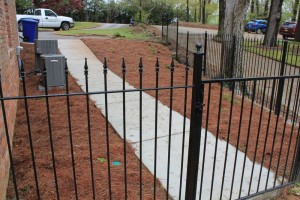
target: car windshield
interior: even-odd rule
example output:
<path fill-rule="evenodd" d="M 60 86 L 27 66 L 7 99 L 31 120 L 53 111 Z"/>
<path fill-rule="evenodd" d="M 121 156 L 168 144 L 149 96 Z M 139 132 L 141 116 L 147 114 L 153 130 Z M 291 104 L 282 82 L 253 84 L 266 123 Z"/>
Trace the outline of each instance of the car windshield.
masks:
<path fill-rule="evenodd" d="M 286 22 L 282 25 L 287 28 L 292 28 L 296 26 L 296 23 L 292 22 Z"/>
<path fill-rule="evenodd" d="M 267 24 L 267 22 L 265 21 L 261 21 L 258 23 L 263 24 Z"/>

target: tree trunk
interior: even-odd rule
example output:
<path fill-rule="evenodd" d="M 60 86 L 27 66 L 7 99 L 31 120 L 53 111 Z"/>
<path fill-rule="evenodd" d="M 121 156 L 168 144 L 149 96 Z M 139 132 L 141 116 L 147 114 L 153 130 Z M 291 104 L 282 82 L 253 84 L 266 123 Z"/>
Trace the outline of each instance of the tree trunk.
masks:
<path fill-rule="evenodd" d="M 264 11 L 264 16 L 267 17 L 268 16 L 269 8 L 269 0 L 265 0 Z"/>
<path fill-rule="evenodd" d="M 202 13 L 202 24 L 206 24 L 206 0 L 203 0 Z"/>
<path fill-rule="evenodd" d="M 140 0 L 139 4 L 140 8 L 139 15 L 139 21 L 141 24 L 142 20 L 142 0 Z"/>
<path fill-rule="evenodd" d="M 252 14 L 254 14 L 254 0 L 251 1 L 250 12 Z"/>
<path fill-rule="evenodd" d="M 202 0 L 199 0 L 199 22 L 203 21 L 202 20 Z"/>
<path fill-rule="evenodd" d="M 256 13 L 258 17 L 259 15 L 259 0 L 255 0 L 256 2 L 255 1 Z"/>
<path fill-rule="evenodd" d="M 291 21 L 292 19 L 292 21 L 296 21 L 297 13 L 299 5 L 299 0 L 295 0 L 293 8 L 293 13 Z"/>
<path fill-rule="evenodd" d="M 268 47 L 272 47 L 276 46 L 277 36 L 279 28 L 279 24 L 281 19 L 281 12 L 283 0 L 273 0 L 271 3 L 270 13 L 269 14 L 267 30 L 264 39 L 264 44 Z"/>
<path fill-rule="evenodd" d="M 186 5 L 187 3 L 186 8 L 186 22 L 189 22 L 189 0 L 187 0 L 187 1 Z"/>
<path fill-rule="evenodd" d="M 244 29 L 244 22 L 249 4 L 250 4 L 250 0 L 233 0 L 229 1 L 226 1 L 225 7 L 224 30 L 224 36 L 222 42 L 222 59 L 221 63 L 222 69 L 222 75 L 226 78 L 239 77 L 243 77 L 242 64 L 242 48 Z"/>
<path fill-rule="evenodd" d="M 219 21 L 218 30 L 218 34 L 223 34 L 224 32 L 224 25 L 225 13 L 225 9 L 226 3 L 225 5 L 225 0 L 219 0 Z"/>
<path fill-rule="evenodd" d="M 295 38 L 294 39 L 295 41 L 300 42 L 300 9 L 299 7 L 298 18 L 296 28 Z"/>

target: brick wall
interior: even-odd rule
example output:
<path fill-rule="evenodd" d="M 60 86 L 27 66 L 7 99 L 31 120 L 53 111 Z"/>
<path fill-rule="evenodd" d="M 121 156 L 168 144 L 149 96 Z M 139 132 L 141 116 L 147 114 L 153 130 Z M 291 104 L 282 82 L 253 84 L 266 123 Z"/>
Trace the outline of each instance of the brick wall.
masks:
<path fill-rule="evenodd" d="M 18 95 L 19 85 L 19 81 L 18 76 L 19 70 L 17 64 L 16 52 L 16 48 L 18 45 L 18 36 L 16 20 L 15 4 L 15 0 L 0 0 L 0 67 L 1 81 L 3 89 L 4 96 L 14 96 Z M 4 127 L 2 110 L 0 107 L 0 200 L 5 199 L 6 197 L 6 191 L 8 180 L 10 163 L 9 158 L 6 139 L 5 129 Z M 17 103 L 16 101 L 6 101 L 5 104 L 8 129 L 11 141 L 12 141 L 15 118 L 16 115 Z"/>

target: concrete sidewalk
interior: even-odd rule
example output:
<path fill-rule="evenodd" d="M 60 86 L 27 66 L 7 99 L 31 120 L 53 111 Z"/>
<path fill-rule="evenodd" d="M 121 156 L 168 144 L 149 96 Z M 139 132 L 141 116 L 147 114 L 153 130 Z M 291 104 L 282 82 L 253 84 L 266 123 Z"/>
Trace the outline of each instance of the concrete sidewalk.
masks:
<path fill-rule="evenodd" d="M 104 91 L 104 86 L 103 65 L 81 40 L 68 40 L 58 40 L 61 53 L 66 56 L 70 73 L 77 81 L 83 91 L 85 91 L 84 64 L 84 58 L 88 58 L 89 74 L 89 91 Z M 226 142 L 215 138 L 210 132 L 207 132 L 207 141 L 206 158 L 204 166 L 202 199 L 209 199 L 211 184 L 214 180 L 214 187 L 212 199 L 220 199 L 220 195 L 225 157 Z M 142 107 L 143 114 L 142 117 L 143 122 L 142 135 L 142 160 L 145 166 L 154 174 L 155 111 L 155 99 L 144 92 L 142 95 L 143 100 Z M 182 138 L 183 138 L 183 116 L 177 112 L 172 111 L 171 148 L 170 180 L 169 191 L 170 196 L 175 199 L 179 199 L 179 192 Z M 159 102 L 158 105 L 158 135 L 157 142 L 158 146 L 157 163 L 157 177 L 165 189 L 167 184 L 167 167 L 169 123 L 169 115 L 170 109 L 166 106 Z M 126 120 L 127 142 L 135 149 L 135 153 L 139 158 L 139 151 L 140 147 L 139 142 L 140 134 L 139 119 L 139 92 L 126 93 Z M 108 119 L 110 123 L 123 139 L 123 103 L 122 93 L 118 94 L 108 94 Z M 230 193 L 236 148 L 229 144 L 228 151 L 226 173 L 224 179 L 223 199 L 229 199 Z M 237 162 L 237 167 L 233 189 L 232 199 L 238 198 L 242 174 L 242 169 L 245 153 L 238 151 Z M 182 199 L 184 199 L 185 189 L 189 130 L 190 122 L 188 118 L 186 121 L 185 142 L 184 149 L 185 147 L 183 178 Z M 246 157 L 245 171 L 242 190 L 242 196 L 246 196 L 248 193 L 249 184 L 253 162 Z M 122 79 L 108 69 L 108 90 L 122 90 Z M 90 95 L 90 99 L 94 101 L 96 105 L 105 116 L 105 105 L 104 94 L 100 95 Z M 254 168 L 252 185 L 250 194 L 256 192 L 257 185 L 261 164 L 255 163 Z M 205 131 L 203 128 L 202 132 L 199 170 L 198 174 L 201 175 Z M 266 185 L 267 169 L 263 167 L 260 187 L 258 191 L 263 191 Z M 216 162 L 216 167 L 214 179 L 212 181 L 212 174 L 214 158 L 214 151 L 216 140 L 218 143 Z M 270 171 L 268 188 L 273 187 L 274 173 Z M 126 89 L 135 89 L 130 84 L 126 83 Z M 200 189 L 200 179 L 198 182 L 198 196 Z"/>

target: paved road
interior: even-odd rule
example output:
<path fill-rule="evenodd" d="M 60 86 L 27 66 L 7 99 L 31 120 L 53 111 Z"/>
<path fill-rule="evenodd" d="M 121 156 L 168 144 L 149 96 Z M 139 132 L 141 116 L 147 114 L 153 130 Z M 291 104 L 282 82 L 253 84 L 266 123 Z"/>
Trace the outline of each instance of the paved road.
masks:
<path fill-rule="evenodd" d="M 93 28 L 91 29 L 97 29 L 95 30 L 100 29 L 107 29 L 122 28 L 127 27 L 130 25 L 128 24 L 124 24 L 110 23 L 102 23 L 99 27 Z"/>
<path fill-rule="evenodd" d="M 216 34 L 217 32 L 218 31 L 214 29 L 200 28 L 184 27 L 180 26 L 179 29 L 179 33 L 184 33 L 184 34 L 188 32 L 188 31 L 192 34 L 200 33 L 204 33 L 207 32 L 209 34 Z M 244 34 L 245 38 L 256 38 L 260 39 L 264 37 L 264 34 L 260 34 L 252 33 L 245 32 Z M 154 27 L 160 30 L 161 30 L 161 26 L 157 25 L 154 25 Z M 278 34 L 278 38 L 281 39 L 282 39 L 282 36 Z M 169 29 L 172 29 L 172 26 L 169 26 Z M 173 27 L 175 27 L 174 25 Z"/>

